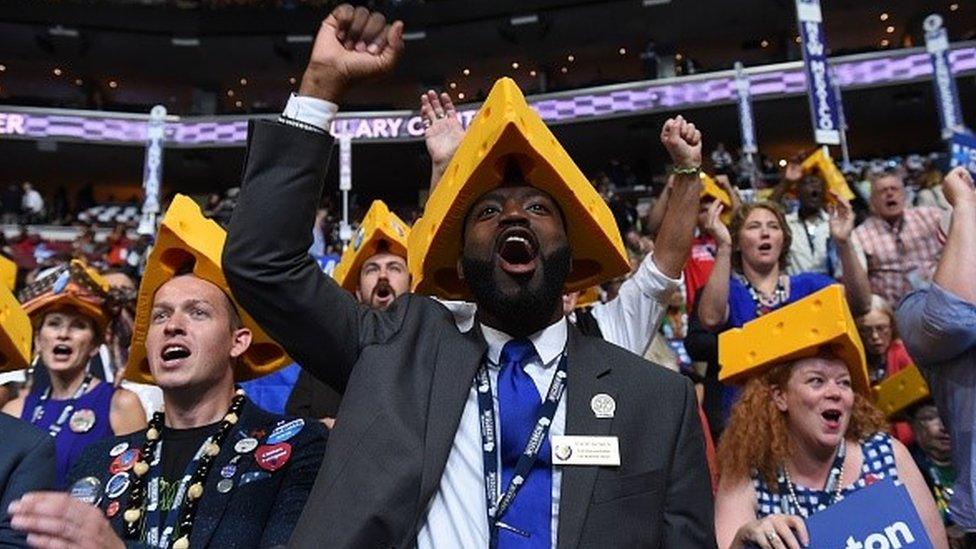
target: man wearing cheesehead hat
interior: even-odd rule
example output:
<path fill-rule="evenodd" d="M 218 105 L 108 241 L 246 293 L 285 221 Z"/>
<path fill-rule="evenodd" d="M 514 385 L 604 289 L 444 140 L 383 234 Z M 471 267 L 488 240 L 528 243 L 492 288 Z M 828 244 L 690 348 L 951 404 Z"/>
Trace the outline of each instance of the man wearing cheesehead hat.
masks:
<path fill-rule="evenodd" d="M 319 423 L 269 414 L 250 403 L 235 383 L 271 372 L 291 362 L 285 352 L 239 309 L 230 294 L 219 264 L 225 235 L 218 225 L 203 218 L 195 202 L 178 194 L 164 218 L 141 285 L 126 377 L 141 382 L 155 382 L 163 390 L 164 410 L 153 415 L 147 430 L 91 445 L 69 474 L 70 495 L 40 492 L 27 495 L 10 506 L 13 527 L 28 534 L 30 542 L 39 545 L 101 548 L 128 545 L 159 547 L 265 547 L 286 543 L 308 496 L 325 449 L 326 431 Z"/>
<path fill-rule="evenodd" d="M 9 516 L 3 510 L 10 503 L 29 491 L 50 489 L 55 486 L 55 447 L 53 439 L 43 431 L 9 415 L 0 413 L 0 430 L 3 442 L 0 446 L 0 547 L 18 547 L 27 544 L 23 534 L 12 529 Z M 30 319 L 11 292 L 12 280 L 9 287 L 5 281 L 0 281 L 0 329 L 0 370 L 26 368 L 31 356 L 31 340 L 32 332 Z"/>
<path fill-rule="evenodd" d="M 409 233 L 409 226 L 386 206 L 384 202 L 376 200 L 372 204 L 333 272 L 333 276 L 339 285 L 353 294 L 359 303 L 375 309 L 382 310 L 390 306 L 397 297 L 410 291 L 410 279 L 407 264 L 407 237 Z M 286 409 L 289 413 L 306 417 L 321 418 L 326 425 L 332 426 L 341 399 L 340 395 L 331 387 L 320 382 L 307 371 L 302 370 L 288 399 Z"/>
<path fill-rule="evenodd" d="M 364 307 L 321 272 L 306 252 L 315 199 L 321 191 L 332 141 L 326 129 L 346 86 L 390 70 L 403 47 L 403 26 L 367 9 L 338 6 L 320 28 L 301 87 L 278 122 L 257 122 L 252 128 L 241 198 L 232 220 L 223 260 L 229 283 L 241 303 L 301 366 L 344 393 L 342 407 L 317 484 L 289 545 L 296 547 L 373 547 L 513 547 L 642 546 L 713 547 L 709 480 L 693 391 L 688 381 L 601 340 L 580 336 L 562 314 L 562 295 L 626 273 L 629 268 L 619 232 L 603 230 L 613 222 L 608 208 L 509 79 L 496 83 L 409 237 L 426 254 L 408 254 L 413 278 L 474 300 L 479 310 L 476 325 L 462 334 L 444 305 L 418 294 L 403 294 L 384 312 Z M 681 165 L 687 177 L 697 177 L 697 166 Z M 682 128 L 681 139 L 694 141 L 693 128 Z"/>

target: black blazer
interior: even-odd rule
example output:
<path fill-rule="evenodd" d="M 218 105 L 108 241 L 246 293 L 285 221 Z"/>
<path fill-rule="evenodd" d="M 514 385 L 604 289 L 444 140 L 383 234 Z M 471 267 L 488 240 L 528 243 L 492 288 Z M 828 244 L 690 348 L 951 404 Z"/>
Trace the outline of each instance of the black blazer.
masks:
<path fill-rule="evenodd" d="M 286 418 L 265 411 L 246 400 L 238 422 L 225 441 L 206 479 L 203 498 L 198 507 L 190 539 L 190 547 L 239 548 L 269 547 L 285 544 L 293 531 L 308 497 L 324 455 L 328 431 L 318 421 L 308 421 L 299 433 L 287 441 L 292 447 L 292 454 L 285 466 L 266 477 L 240 486 L 239 481 L 244 473 L 263 470 L 255 462 L 253 452 L 247 454 L 237 464 L 233 488 L 227 493 L 220 493 L 215 486 L 222 478 L 219 471 L 237 454 L 234 448 L 235 441 L 254 435 L 263 444 L 265 435 L 270 434 L 276 422 Z M 132 434 L 101 441 L 89 446 L 69 472 L 68 486 L 81 478 L 93 476 L 100 480 L 103 492 L 110 475 L 109 467 L 113 459 L 108 453 L 117 443 L 128 442 L 130 448 L 141 448 L 145 443 L 146 429 Z M 109 520 L 116 534 L 123 535 L 123 515 L 129 494 L 128 490 L 115 499 L 121 504 L 120 510 Z M 105 510 L 112 500 L 103 495 L 98 507 Z M 126 542 L 128 547 L 144 547 L 142 543 Z"/>
<path fill-rule="evenodd" d="M 17 547 L 27 547 L 26 536 L 12 529 L 7 509 L 10 503 L 29 492 L 54 489 L 55 483 L 55 448 L 53 440 L 47 433 L 19 419 L 0 412 L 0 548 Z"/>
<path fill-rule="evenodd" d="M 320 476 L 289 545 L 296 547 L 413 547 L 430 501 L 438 487 L 476 371 L 488 348 L 478 329 L 460 334 L 449 311 L 438 302 L 419 295 L 403 295 L 386 311 L 375 311 L 357 304 L 352 295 L 323 274 L 306 252 L 333 140 L 328 136 L 267 121 L 252 124 L 243 185 L 222 258 L 225 274 L 238 301 L 303 367 L 344 395 Z M 558 535 L 559 547 L 714 547 L 712 496 L 694 393 L 686 379 L 599 339 L 584 337 L 571 327 L 568 344 L 567 434 L 619 436 L 621 467 L 566 467 L 563 471 Z M 611 394 L 617 402 L 616 418 L 598 420 L 590 409 L 590 400 L 597 393 Z"/>

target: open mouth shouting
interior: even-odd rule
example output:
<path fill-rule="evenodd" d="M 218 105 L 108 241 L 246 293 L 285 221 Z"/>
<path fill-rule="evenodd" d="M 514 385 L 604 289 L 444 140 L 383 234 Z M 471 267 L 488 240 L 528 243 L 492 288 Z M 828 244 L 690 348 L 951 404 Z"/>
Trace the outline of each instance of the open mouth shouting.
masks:
<path fill-rule="evenodd" d="M 841 422 L 843 415 L 840 409 L 828 409 L 820 413 L 824 421 L 828 431 L 833 432 L 838 432 L 841 428 Z"/>
<path fill-rule="evenodd" d="M 392 303 L 396 297 L 396 293 L 388 281 L 384 279 L 380 279 L 377 283 L 373 290 L 373 302 L 374 306 L 381 308 L 385 307 Z"/>
<path fill-rule="evenodd" d="M 61 343 L 54 346 L 51 352 L 55 361 L 62 362 L 69 361 L 73 354 L 73 349 L 69 345 Z"/>
<path fill-rule="evenodd" d="M 502 270 L 509 274 L 519 276 L 530 275 L 537 269 L 539 256 L 539 247 L 536 237 L 529 229 L 522 227 L 512 227 L 502 231 L 496 240 L 495 254 L 498 258 L 498 263 Z"/>
<path fill-rule="evenodd" d="M 181 366 L 188 357 L 192 354 L 189 348 L 182 343 L 167 343 L 163 348 L 160 354 L 162 361 L 162 366 L 166 368 L 175 368 Z"/>

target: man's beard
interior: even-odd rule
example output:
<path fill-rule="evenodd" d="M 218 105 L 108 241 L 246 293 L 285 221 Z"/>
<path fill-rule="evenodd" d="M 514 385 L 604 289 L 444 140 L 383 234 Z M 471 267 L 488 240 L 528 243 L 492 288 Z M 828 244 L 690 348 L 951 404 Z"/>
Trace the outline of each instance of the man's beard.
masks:
<path fill-rule="evenodd" d="M 539 288 L 530 288 L 530 281 L 518 281 L 519 288 L 514 294 L 509 295 L 502 291 L 497 284 L 493 262 L 462 256 L 462 263 L 465 281 L 473 295 L 479 309 L 502 322 L 504 326 L 496 327 L 511 335 L 518 337 L 529 335 L 547 326 L 552 318 L 554 309 L 561 309 L 564 285 L 571 268 L 571 252 L 569 246 L 562 246 L 547 256 L 540 255 L 540 268 L 542 272 L 542 280 Z"/>

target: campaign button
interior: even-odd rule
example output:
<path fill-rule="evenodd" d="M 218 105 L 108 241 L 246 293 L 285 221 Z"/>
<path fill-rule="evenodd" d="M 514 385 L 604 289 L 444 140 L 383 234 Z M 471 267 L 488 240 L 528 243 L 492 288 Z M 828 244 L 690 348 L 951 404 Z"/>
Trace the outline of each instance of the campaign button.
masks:
<path fill-rule="evenodd" d="M 263 471 L 251 471 L 243 474 L 240 478 L 239 482 L 239 486 L 243 486 L 252 482 L 266 478 L 270 478 L 270 473 Z"/>
<path fill-rule="evenodd" d="M 129 487 L 131 483 L 129 473 L 125 472 L 119 472 L 110 478 L 106 485 L 106 496 L 111 499 L 115 499 L 124 493 Z"/>
<path fill-rule="evenodd" d="M 92 505 L 97 505 L 101 499 L 101 481 L 95 477 L 91 476 L 80 479 L 73 484 L 69 491 L 70 495 L 74 498 Z"/>
<path fill-rule="evenodd" d="M 228 493 L 233 487 L 233 481 L 228 478 L 224 478 L 217 483 L 217 491 L 220 493 Z"/>
<path fill-rule="evenodd" d="M 237 453 L 241 454 L 245 454 L 250 452 L 254 450 L 258 445 L 258 441 L 254 438 L 249 437 L 239 441 L 235 444 L 234 449 Z"/>
<path fill-rule="evenodd" d="M 220 476 L 225 479 L 228 479 L 232 477 L 236 474 L 237 469 L 236 465 L 230 464 L 223 467 L 220 472 Z"/>
<path fill-rule="evenodd" d="M 74 412 L 70 417 L 69 422 L 69 426 L 72 432 L 79 433 L 86 433 L 94 426 L 96 419 L 94 411 L 90 409 L 81 409 Z"/>
<path fill-rule="evenodd" d="M 304 428 L 305 422 L 303 418 L 297 418 L 292 420 L 284 420 L 278 423 L 267 438 L 266 444 L 272 445 L 280 442 L 284 442 L 292 438 L 296 435 Z"/>
<path fill-rule="evenodd" d="M 291 445 L 286 442 L 282 442 L 274 445 L 265 445 L 260 447 L 255 450 L 255 459 L 258 465 L 263 469 L 270 472 L 274 472 L 284 466 L 291 457 L 292 449 Z"/>
<path fill-rule="evenodd" d="M 121 442 L 112 448 L 109 453 L 110 457 L 116 457 L 118 456 L 128 449 L 129 445 L 127 442 Z"/>
<path fill-rule="evenodd" d="M 106 517 L 111 518 L 115 516 L 118 512 L 120 508 L 120 503 L 118 500 L 114 500 L 109 503 L 106 509 Z"/>
<path fill-rule="evenodd" d="M 138 460 L 140 456 L 140 450 L 136 449 L 128 449 L 116 457 L 111 463 L 109 469 L 110 473 L 114 475 L 132 469 L 135 464 Z"/>

